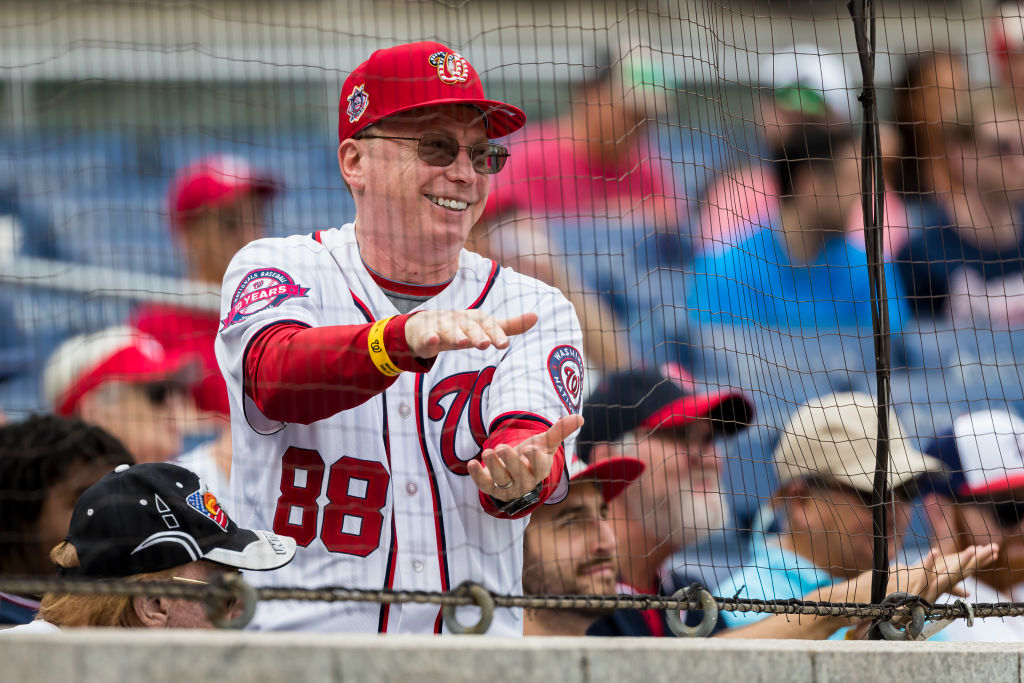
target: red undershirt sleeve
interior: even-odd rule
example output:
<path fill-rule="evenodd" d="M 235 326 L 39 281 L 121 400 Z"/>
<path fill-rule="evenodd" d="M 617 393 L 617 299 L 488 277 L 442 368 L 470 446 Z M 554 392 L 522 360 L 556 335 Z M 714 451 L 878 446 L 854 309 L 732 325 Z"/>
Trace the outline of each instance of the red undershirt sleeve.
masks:
<path fill-rule="evenodd" d="M 257 333 L 249 343 L 244 358 L 244 390 L 267 418 L 290 423 L 310 424 L 359 405 L 388 388 L 397 378 L 384 375 L 369 358 L 368 338 L 372 323 L 311 328 L 297 323 L 282 322 L 270 325 Z M 388 321 L 383 334 L 384 346 L 395 365 L 403 371 L 424 373 L 432 367 L 434 361 L 415 358 L 405 339 L 405 325 L 410 315 L 399 315 Z"/>
<path fill-rule="evenodd" d="M 507 515 L 499 511 L 490 495 L 481 491 L 479 497 L 483 509 L 492 516 L 504 519 L 520 518 L 529 514 L 550 497 L 557 487 L 565 467 L 564 446 L 560 445 L 555 452 L 550 473 L 542 482 L 539 502 L 534 505 L 514 515 Z M 501 443 L 514 447 L 529 438 L 547 431 L 551 426 L 534 420 L 518 419 L 510 419 L 502 422 L 499 427 L 492 431 L 485 441 L 483 448 L 494 448 Z"/>

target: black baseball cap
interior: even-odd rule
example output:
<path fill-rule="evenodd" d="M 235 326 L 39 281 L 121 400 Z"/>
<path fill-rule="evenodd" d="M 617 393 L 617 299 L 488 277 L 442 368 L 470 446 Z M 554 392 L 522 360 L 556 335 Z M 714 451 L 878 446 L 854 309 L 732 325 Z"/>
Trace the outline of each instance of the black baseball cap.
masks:
<path fill-rule="evenodd" d="M 296 540 L 267 531 L 255 531 L 238 527 L 228 516 L 215 497 L 197 475 L 182 467 L 168 463 L 147 463 L 132 466 L 121 465 L 83 493 L 74 508 L 66 541 L 75 547 L 80 566 L 59 568 L 62 576 L 96 578 L 117 578 L 169 569 L 202 559 L 245 570 L 272 570 L 292 561 L 296 550 Z"/>
<path fill-rule="evenodd" d="M 742 392 L 731 390 L 708 393 L 698 393 L 691 390 L 692 381 L 684 377 L 670 378 L 658 370 L 641 369 L 624 371 L 606 375 L 586 401 L 582 412 L 585 422 L 577 438 L 577 451 L 583 460 L 588 461 L 593 443 L 613 442 L 642 426 L 652 429 L 668 429 L 682 426 L 703 418 L 712 420 L 716 432 L 723 435 L 732 434 L 749 425 L 754 416 L 754 405 Z"/>

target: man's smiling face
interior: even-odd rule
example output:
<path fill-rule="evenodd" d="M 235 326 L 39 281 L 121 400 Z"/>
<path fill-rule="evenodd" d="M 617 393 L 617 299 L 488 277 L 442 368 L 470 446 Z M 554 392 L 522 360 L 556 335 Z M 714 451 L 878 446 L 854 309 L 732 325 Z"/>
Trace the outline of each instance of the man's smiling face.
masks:
<path fill-rule="evenodd" d="M 413 240 L 419 254 L 461 248 L 483 211 L 490 188 L 490 177 L 474 170 L 466 147 L 487 142 L 483 119 L 477 108 L 464 105 L 448 105 L 419 109 L 387 118 L 367 131 L 371 135 L 417 138 L 429 133 L 447 136 L 461 145 L 456 159 L 448 166 L 434 166 L 420 159 L 417 141 L 370 138 L 358 141 L 366 154 L 365 185 L 360 203 L 365 222 L 373 225 L 372 229 L 390 231 L 394 239 Z"/>

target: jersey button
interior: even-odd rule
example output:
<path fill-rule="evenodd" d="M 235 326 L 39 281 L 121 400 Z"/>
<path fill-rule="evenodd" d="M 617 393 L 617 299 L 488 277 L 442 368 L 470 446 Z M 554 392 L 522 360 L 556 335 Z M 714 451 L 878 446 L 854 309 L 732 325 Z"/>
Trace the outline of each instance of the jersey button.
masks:
<path fill-rule="evenodd" d="M 408 418 L 411 414 L 411 409 L 408 404 L 402 403 L 399 407 L 399 413 L 402 418 Z"/>
<path fill-rule="evenodd" d="M 418 573 L 422 572 L 424 567 L 424 563 L 420 560 L 416 559 L 418 560 L 413 560 L 412 565 L 413 570 Z"/>
<path fill-rule="evenodd" d="M 418 490 L 417 484 L 413 482 L 409 482 L 406 487 L 407 493 L 411 496 L 416 494 Z"/>

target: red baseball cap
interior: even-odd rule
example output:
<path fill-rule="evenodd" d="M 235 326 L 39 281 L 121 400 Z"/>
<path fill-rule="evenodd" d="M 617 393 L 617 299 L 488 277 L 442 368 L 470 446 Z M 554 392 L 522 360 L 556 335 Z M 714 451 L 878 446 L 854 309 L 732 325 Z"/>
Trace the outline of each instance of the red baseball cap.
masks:
<path fill-rule="evenodd" d="M 67 416 L 74 414 L 79 401 L 88 392 L 104 383 L 112 381 L 131 382 L 146 382 L 167 379 L 185 371 L 191 360 L 184 355 L 168 355 L 157 340 L 129 326 L 118 326 L 95 333 L 76 336 L 62 343 L 48 359 L 43 375 L 43 390 L 46 401 L 57 414 Z"/>
<path fill-rule="evenodd" d="M 278 183 L 270 174 L 252 169 L 245 159 L 229 155 L 218 155 L 205 158 L 181 170 L 172 182 L 169 194 L 170 211 L 173 225 L 180 228 L 184 217 L 202 207 L 225 203 L 246 192 L 251 192 L 268 197 L 277 193 Z"/>
<path fill-rule="evenodd" d="M 520 129 L 526 122 L 525 113 L 515 106 L 486 98 L 481 81 L 475 69 L 462 55 L 441 43 L 426 41 L 401 45 L 376 51 L 350 74 L 343 86 L 339 104 L 339 141 L 353 137 L 361 130 L 389 116 L 422 107 L 450 104 L 465 104 L 477 107 L 484 114 L 486 135 L 491 139 L 502 137 Z"/>
<path fill-rule="evenodd" d="M 588 465 L 578 457 L 574 455 L 568 467 L 571 484 L 583 481 L 593 481 L 600 485 L 605 502 L 609 502 L 620 494 L 624 489 L 641 475 L 645 468 L 644 463 L 636 458 L 626 457 L 617 457 L 605 459 L 592 465 Z"/>

